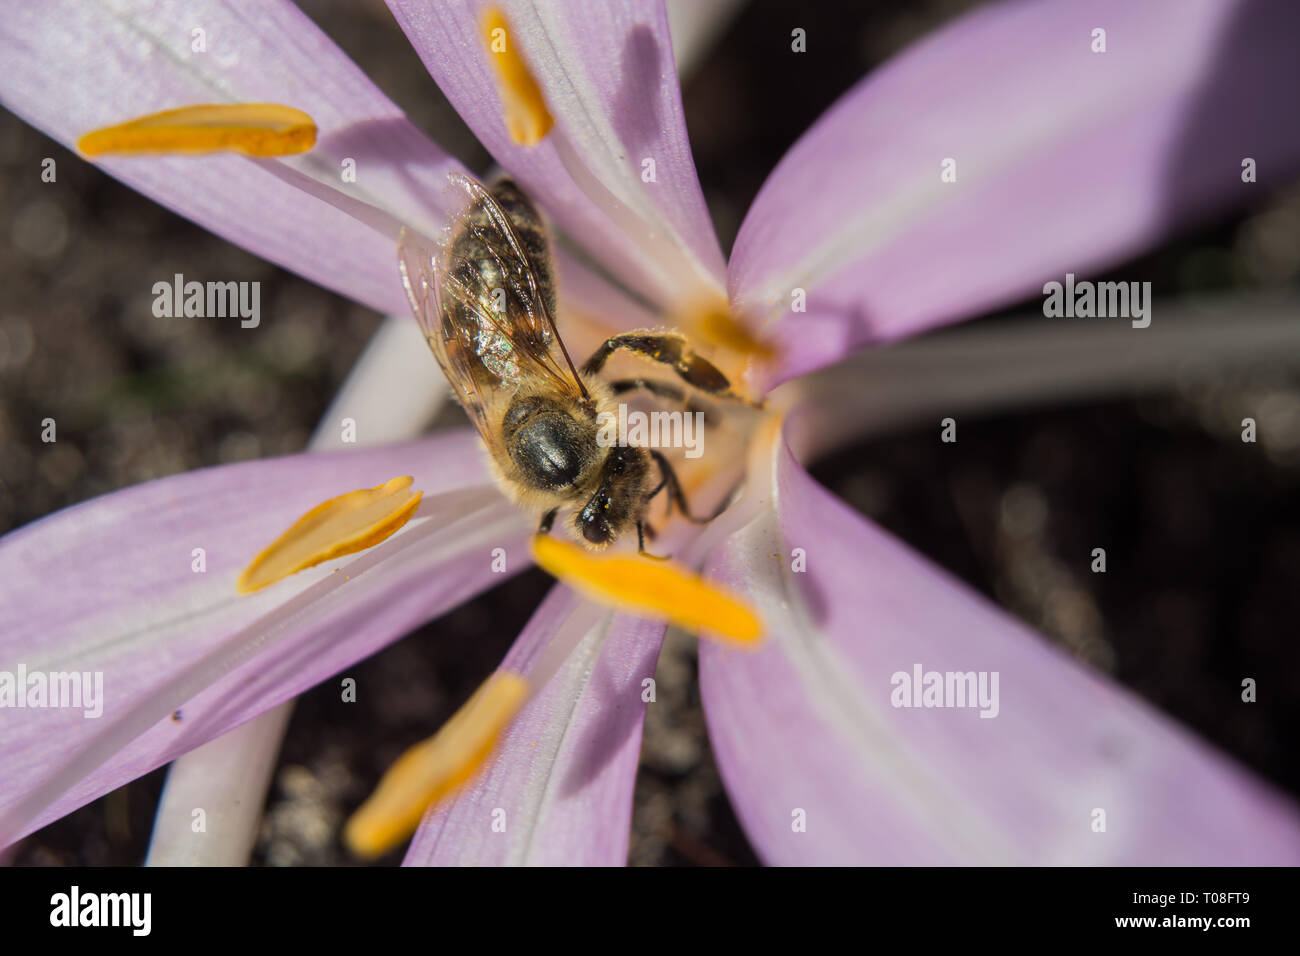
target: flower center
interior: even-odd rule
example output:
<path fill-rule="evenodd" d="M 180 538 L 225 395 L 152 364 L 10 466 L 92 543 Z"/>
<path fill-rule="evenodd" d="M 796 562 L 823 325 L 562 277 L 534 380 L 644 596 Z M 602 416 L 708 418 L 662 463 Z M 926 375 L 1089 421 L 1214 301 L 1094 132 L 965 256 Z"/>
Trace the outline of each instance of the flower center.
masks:
<path fill-rule="evenodd" d="M 498 670 L 437 734 L 407 750 L 383 777 L 376 791 L 348 822 L 343 836 L 357 855 L 377 856 L 411 835 L 427 808 L 471 779 L 489 757 L 499 737 L 545 680 L 534 687 L 520 674 Z M 628 555 L 596 555 L 558 538 L 538 537 L 531 548 L 539 565 L 593 600 L 741 646 L 754 647 L 761 638 L 762 624 L 750 608 L 680 564 Z M 230 151 L 260 158 L 306 152 L 315 143 L 316 127 L 310 116 L 290 107 L 272 104 L 196 105 L 157 113 L 85 134 L 77 143 L 84 155 L 195 154 Z M 235 584 L 240 593 L 256 592 L 304 569 L 377 546 L 401 529 L 414 515 L 422 494 L 411 489 L 413 479 L 405 475 L 373 488 L 349 492 L 315 506 L 251 560 Z M 479 24 L 497 80 L 507 131 L 517 144 L 534 147 L 548 136 L 555 122 L 500 10 L 488 8 Z M 729 378 L 738 387 L 746 361 L 769 354 L 731 316 L 724 297 L 717 300 L 690 297 L 691 307 L 670 320 L 727 353 Z M 583 181 L 582 169 L 561 138 L 557 146 Z"/>

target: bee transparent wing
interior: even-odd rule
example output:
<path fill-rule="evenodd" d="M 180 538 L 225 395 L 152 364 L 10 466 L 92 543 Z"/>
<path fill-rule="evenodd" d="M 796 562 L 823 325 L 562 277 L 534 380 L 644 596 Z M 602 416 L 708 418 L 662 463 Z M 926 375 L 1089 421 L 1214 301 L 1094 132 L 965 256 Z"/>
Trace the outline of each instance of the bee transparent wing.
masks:
<path fill-rule="evenodd" d="M 480 269 L 459 269 L 454 276 L 443 273 L 444 293 L 474 314 L 481 328 L 490 329 L 515 351 L 514 359 L 523 372 L 546 379 L 550 387 L 583 400 L 589 397 L 560 337 L 538 274 L 540 266 L 531 260 L 509 216 L 488 190 L 472 178 L 452 172 L 447 179 L 465 195 L 464 228 L 493 260 L 505 286 L 500 290 L 508 300 L 504 308 L 491 308 L 498 290 L 488 288 Z"/>
<path fill-rule="evenodd" d="M 493 404 L 492 383 L 484 377 L 482 363 L 443 309 L 438 264 L 442 252 L 436 245 L 417 233 L 404 228 L 399 238 L 398 249 L 399 269 L 412 311 L 431 349 L 455 396 L 466 411 L 486 445 L 495 454 L 504 451 L 499 437 L 491 426 L 489 412 Z"/>

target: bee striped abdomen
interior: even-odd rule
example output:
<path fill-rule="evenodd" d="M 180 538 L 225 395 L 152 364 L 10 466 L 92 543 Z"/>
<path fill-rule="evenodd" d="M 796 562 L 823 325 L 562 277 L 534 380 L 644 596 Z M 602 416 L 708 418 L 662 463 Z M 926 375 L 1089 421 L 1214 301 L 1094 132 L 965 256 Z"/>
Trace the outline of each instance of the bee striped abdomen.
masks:
<path fill-rule="evenodd" d="M 508 316 L 527 308 L 532 298 L 531 285 L 553 315 L 555 306 L 554 286 L 545 230 L 539 214 L 513 183 L 502 179 L 491 192 L 505 214 L 530 262 L 509 262 L 484 238 L 498 233 L 489 213 L 481 204 L 470 207 L 450 243 L 447 281 L 456 284 L 459 292 L 448 305 L 444 319 L 465 346 L 479 358 L 483 374 L 505 385 L 517 384 L 519 369 L 516 345 L 544 352 L 549 346 L 551 337 L 543 326 L 531 336 L 514 328 L 514 342 L 501 329 Z M 484 316 L 499 318 L 497 323 Z"/>

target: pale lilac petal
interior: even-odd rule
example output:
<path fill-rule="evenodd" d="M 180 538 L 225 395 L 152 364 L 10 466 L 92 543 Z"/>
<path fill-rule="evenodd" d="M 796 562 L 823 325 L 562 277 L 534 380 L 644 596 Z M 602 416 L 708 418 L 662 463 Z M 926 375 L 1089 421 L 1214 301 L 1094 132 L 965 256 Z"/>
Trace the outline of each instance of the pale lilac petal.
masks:
<path fill-rule="evenodd" d="M 390 0 L 389 6 L 436 82 L 485 147 L 567 232 L 632 287 L 664 306 L 700 290 L 721 289 L 724 272 L 722 256 L 698 181 L 686 132 L 667 21 L 662 3 L 649 0 L 611 4 L 595 0 L 560 3 L 502 3 L 511 24 L 511 37 L 528 59 L 574 159 L 581 162 L 593 180 L 576 184 L 557 149 L 555 132 L 535 148 L 516 145 L 509 136 L 479 23 L 484 2 L 446 3 Z M 644 159 L 655 161 L 656 182 L 642 182 Z"/>
<path fill-rule="evenodd" d="M 548 596 L 507 655 L 502 667 L 540 681 L 553 674 L 507 731 L 489 765 L 471 785 L 426 816 L 403 862 L 407 865 L 624 865 L 627 858 L 632 800 L 644 718 L 643 681 L 653 678 L 665 625 L 610 612 L 558 585 Z"/>
<path fill-rule="evenodd" d="M 1044 284 L 1072 272 L 1084 277 L 1152 246 L 1175 227 L 1232 206 L 1261 200 L 1300 164 L 1300 126 L 1294 121 L 1300 66 L 1293 44 L 1300 26 L 1300 6 L 1289 1 L 1167 0 L 1052 1 L 981 8 L 913 47 L 857 84 L 805 134 L 769 177 L 742 226 L 729 264 L 731 297 L 786 350 L 773 382 L 825 365 L 862 344 L 891 340 L 1040 293 Z M 1092 29 L 1106 29 L 1108 53 L 1091 52 Z M 807 313 L 790 313 L 794 288 L 807 290 Z M 1243 158 L 1257 160 L 1258 183 L 1242 183 Z M 941 162 L 956 159 L 957 182 L 940 182 Z"/>
<path fill-rule="evenodd" d="M 512 570 L 526 566 L 528 524 L 488 482 L 476 436 L 463 430 L 401 445 L 354 451 L 293 456 L 187 473 L 108 495 L 53 515 L 0 539 L 0 671 L 103 671 L 103 715 L 88 719 L 80 709 L 7 709 L 0 712 L 0 844 L 6 843 L 239 724 L 306 689 L 493 583 L 492 548 L 506 547 Z M 251 557 L 309 507 L 335 494 L 380 483 L 398 474 L 411 474 L 427 495 L 415 517 L 391 539 L 371 550 L 310 569 L 249 597 L 235 594 L 234 579 Z M 206 572 L 192 571 L 195 548 L 205 549 Z M 179 722 L 167 718 L 178 706 L 183 711 Z"/>
<path fill-rule="evenodd" d="M 756 654 L 701 646 L 701 688 L 714 751 L 734 806 L 752 842 L 766 862 L 781 864 L 1292 864 L 1300 863 L 1300 818 L 1290 802 L 1128 691 L 1078 665 L 1026 628 L 847 507 L 813 481 L 795 462 L 781 442 L 766 474 L 751 475 L 751 486 L 766 508 L 714 555 L 715 576 L 754 600 L 771 628 L 770 642 Z M 892 676 L 920 664 L 925 670 L 999 673 L 998 714 L 986 720 L 977 709 L 916 709 L 891 706 Z M 791 571 L 792 548 L 805 549 L 806 573 Z M 1105 832 L 1093 832 L 1094 810 L 1105 810 Z M 806 832 L 796 832 L 797 810 L 806 815 Z"/>
<path fill-rule="evenodd" d="M 292 699 L 179 757 L 169 767 L 156 811 L 145 866 L 246 866 L 260 829 L 268 789 L 295 704 Z M 409 316 L 387 316 L 340 386 L 307 445 L 313 451 L 380 445 L 409 440 L 422 433 L 449 395 L 445 377 L 430 373 L 428 352 L 420 328 Z M 206 810 L 206 831 L 194 834 L 192 811 L 198 805 Z M 348 417 L 360 425 L 355 434 L 345 436 L 339 424 Z M 343 443 L 344 436 L 356 444 Z"/>
<path fill-rule="evenodd" d="M 579 363 L 593 352 L 610 336 L 632 329 L 653 327 L 661 321 L 656 315 L 602 275 L 598 273 L 559 243 L 554 246 L 560 314 L 559 328 L 564 342 L 575 362 Z"/>
<path fill-rule="evenodd" d="M 0 103 L 70 148 L 83 133 L 157 110 L 207 102 L 279 102 L 307 111 L 319 126 L 318 144 L 306 155 L 262 162 L 235 156 L 103 159 L 96 164 L 139 191 L 250 251 L 383 312 L 407 312 L 395 264 L 395 239 L 291 185 L 285 176 L 327 196 L 339 193 L 377 207 L 407 223 L 431 230 L 441 227 L 446 171 L 459 166 L 418 130 L 312 22 L 285 0 L 244 4 L 214 0 L 161 4 L 111 0 L 53 0 L 39 4 L 10 4 L 0 20 Z M 356 182 L 344 183 L 342 161 L 355 159 Z M 195 29 L 205 30 L 206 53 L 191 50 Z"/>

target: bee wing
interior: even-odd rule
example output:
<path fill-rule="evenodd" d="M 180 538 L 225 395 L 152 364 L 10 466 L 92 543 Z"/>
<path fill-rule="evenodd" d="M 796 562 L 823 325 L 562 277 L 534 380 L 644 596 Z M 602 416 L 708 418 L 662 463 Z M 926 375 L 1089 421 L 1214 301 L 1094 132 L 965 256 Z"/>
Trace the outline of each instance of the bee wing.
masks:
<path fill-rule="evenodd" d="M 399 269 L 412 311 L 441 369 L 451 386 L 453 393 L 466 411 L 486 445 L 495 454 L 504 451 L 500 438 L 490 425 L 489 411 L 493 404 L 492 385 L 482 374 L 482 363 L 443 309 L 438 276 L 441 252 L 436 245 L 413 231 L 403 228 L 398 243 Z"/>
<path fill-rule="evenodd" d="M 490 329 L 515 351 L 515 360 L 523 373 L 543 377 L 551 388 L 585 401 L 588 395 L 560 337 L 538 277 L 538 269 L 523 246 L 510 218 L 490 192 L 472 178 L 453 172 L 448 175 L 449 182 L 465 194 L 467 211 L 463 218 L 466 229 L 495 261 L 506 287 L 502 290 L 515 308 L 493 309 L 484 305 L 493 301 L 493 293 L 477 269 L 462 269 L 451 275 L 451 262 L 443 275 L 443 293 L 474 314 L 481 328 Z"/>

